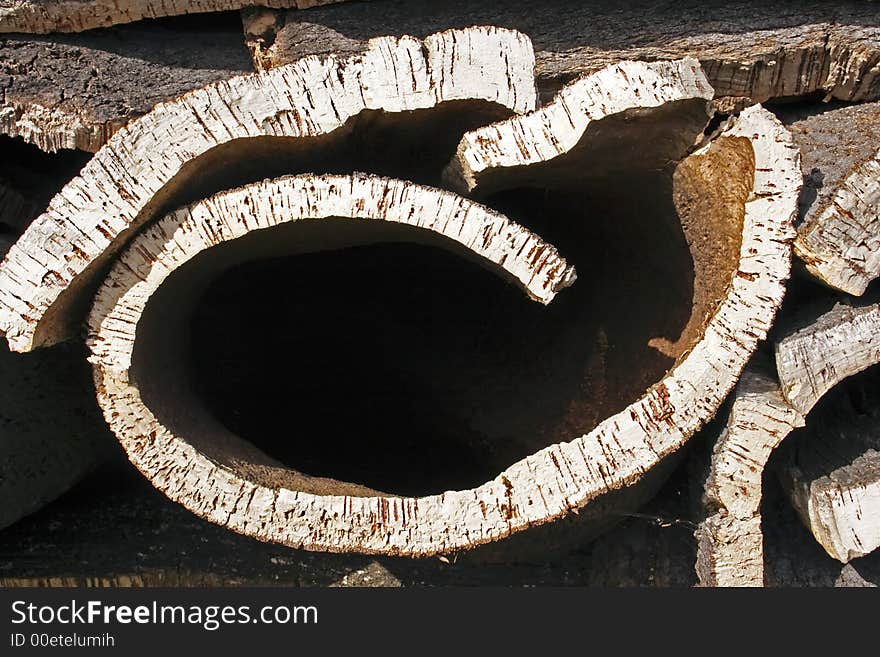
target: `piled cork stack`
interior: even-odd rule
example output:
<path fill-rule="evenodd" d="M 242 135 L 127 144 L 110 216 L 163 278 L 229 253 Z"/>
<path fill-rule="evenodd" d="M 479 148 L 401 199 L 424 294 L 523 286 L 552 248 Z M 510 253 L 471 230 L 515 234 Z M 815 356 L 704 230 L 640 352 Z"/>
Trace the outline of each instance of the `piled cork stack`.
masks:
<path fill-rule="evenodd" d="M 550 543 L 576 548 L 652 498 L 692 444 L 712 440 L 706 471 L 692 482 L 702 493 L 695 570 L 704 585 L 765 584 L 761 492 L 771 469 L 819 544 L 844 563 L 880 546 L 880 467 L 875 363 L 880 359 L 880 308 L 872 282 L 880 270 L 880 17 L 870 3 L 809 3 L 803 8 L 686 1 L 658 11 L 651 3 L 551 2 L 539 14 L 527 3 L 328 2 L 200 3 L 11 0 L 0 5 L 0 51 L 6 79 L 0 110 L 1 146 L 12 154 L 0 175 L 0 229 L 8 250 L 0 267 L 0 326 L 10 350 L 2 379 L 22 417 L 3 425 L 0 525 L 8 525 L 59 495 L 114 448 L 99 413 L 136 468 L 173 501 L 231 531 L 296 548 L 419 557 L 457 552 L 523 554 Z M 64 369 L 88 366 L 92 367 L 94 387 Z M 209 12 L 242 9 L 239 24 Z"/>

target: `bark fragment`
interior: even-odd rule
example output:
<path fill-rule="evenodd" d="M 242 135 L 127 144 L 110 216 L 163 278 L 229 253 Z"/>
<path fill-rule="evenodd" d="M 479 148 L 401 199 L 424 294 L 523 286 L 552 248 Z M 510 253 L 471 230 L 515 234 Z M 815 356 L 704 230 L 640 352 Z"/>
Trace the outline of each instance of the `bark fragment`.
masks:
<path fill-rule="evenodd" d="M 801 320 L 786 330 L 775 346 L 776 365 L 785 399 L 805 416 L 826 392 L 844 379 L 863 370 L 880 361 L 880 304 L 863 303 L 848 305 L 838 303 L 832 309 L 817 316 L 814 310 L 803 311 L 804 316 L 815 318 L 807 323 Z"/>
<path fill-rule="evenodd" d="M 658 169 L 687 152 L 708 120 L 708 101 L 714 93 L 695 59 L 685 59 L 671 62 L 621 62 L 584 77 L 563 88 L 551 102 L 532 113 L 469 132 L 462 138 L 455 157 L 444 172 L 446 184 L 465 193 L 489 194 L 499 188 L 532 183 L 542 177 L 551 178 L 546 167 L 577 168 L 577 175 L 583 178 L 612 176 L 632 168 Z M 608 133 L 603 131 L 607 118 L 636 121 L 652 114 L 656 114 L 660 127 L 638 125 L 640 129 L 664 134 L 659 138 L 669 142 L 669 149 L 645 148 L 643 158 L 633 163 L 630 152 L 615 153 L 617 135 L 612 128 Z M 623 130 L 633 130 L 636 125 L 624 125 Z"/>
<path fill-rule="evenodd" d="M 773 376 L 751 364 L 742 375 L 734 392 L 731 408 L 713 448 L 709 474 L 705 482 L 703 504 L 707 512 L 696 533 L 698 544 L 696 569 L 700 584 L 704 586 L 764 586 L 764 540 L 760 510 L 762 501 L 762 481 L 766 463 L 772 452 L 793 429 L 804 425 L 804 418 L 785 401 Z"/>
<path fill-rule="evenodd" d="M 783 109 L 780 114 L 802 151 L 802 165 L 806 183 L 800 209 L 800 223 L 794 249 L 810 273 L 829 286 L 854 295 L 863 295 L 868 284 L 880 274 L 880 102 L 849 106 L 834 105 L 826 109 L 815 108 Z"/>
<path fill-rule="evenodd" d="M 880 413 L 877 408 L 880 401 L 880 373 L 874 368 L 843 383 L 818 404 L 809 417 L 808 425 L 783 446 L 778 464 L 778 472 L 789 497 L 802 520 L 827 553 L 842 563 L 869 554 L 880 546 Z"/>
<path fill-rule="evenodd" d="M 790 403 L 804 413 L 809 412 L 807 428 L 787 442 L 780 475 L 791 500 L 805 524 L 830 555 L 844 563 L 868 553 L 880 545 L 880 527 L 877 522 L 880 498 L 876 436 L 877 377 L 874 365 L 880 361 L 880 305 L 867 299 L 853 305 L 837 304 L 828 311 L 826 306 L 808 309 L 776 344 L 776 360 L 783 392 Z M 843 381 L 854 376 L 853 382 Z"/>

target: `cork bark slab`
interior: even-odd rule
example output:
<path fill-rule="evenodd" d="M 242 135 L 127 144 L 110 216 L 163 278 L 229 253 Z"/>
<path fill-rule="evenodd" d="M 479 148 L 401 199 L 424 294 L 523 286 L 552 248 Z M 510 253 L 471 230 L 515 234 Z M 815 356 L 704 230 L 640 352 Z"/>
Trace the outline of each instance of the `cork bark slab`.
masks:
<path fill-rule="evenodd" d="M 329 501 L 344 495 L 374 496 L 375 492 L 361 486 L 312 477 L 283 468 L 231 434 L 226 435 L 209 417 L 199 418 L 198 405 L 181 392 L 164 389 L 164 404 L 184 403 L 183 407 L 164 411 L 175 430 L 161 423 L 140 396 L 134 352 L 147 302 L 168 276 L 207 249 L 257 231 L 296 221 L 312 232 L 297 233 L 294 246 L 283 245 L 285 252 L 348 246 L 366 241 L 389 239 L 385 225 L 412 226 L 400 239 L 423 240 L 435 234 L 443 245 L 464 250 L 518 283 L 531 298 L 548 304 L 558 290 L 572 284 L 576 275 L 552 247 L 499 214 L 453 194 L 397 180 L 367 176 L 308 176 L 268 181 L 221 194 L 174 213 L 145 229 L 119 258 L 98 293 L 89 320 L 89 342 L 100 402 L 107 420 L 136 465 L 165 493 L 200 515 L 241 532 L 266 538 L 266 531 L 303 531 L 321 521 Z M 302 515 L 287 508 L 282 517 L 262 518 L 260 530 L 237 496 L 243 492 L 261 501 L 267 495 L 293 501 L 302 496 Z M 316 534 L 313 541 L 306 536 L 284 540 L 329 549 L 351 549 L 345 544 L 337 545 Z M 212 256 L 208 269 L 230 264 Z M 338 225 L 332 218 L 358 219 L 354 224 Z M 158 312 L 167 317 L 172 310 L 164 305 Z M 315 220 L 328 224 L 315 233 Z M 300 519 L 291 524 L 280 518 Z"/>
<path fill-rule="evenodd" d="M 844 379 L 880 362 L 880 303 L 863 303 L 851 305 L 840 304 L 807 322 L 802 319 L 788 329 L 775 346 L 776 365 L 785 399 L 805 416 L 824 394 Z M 809 317 L 810 309 L 803 312 Z"/>
<path fill-rule="evenodd" d="M 515 32 L 491 27 L 436 33 L 422 41 L 410 37 L 373 39 L 365 53 L 349 57 L 313 57 L 261 74 L 233 78 L 190 93 L 173 102 L 160 104 L 149 114 L 121 129 L 54 199 L 46 212 L 35 220 L 0 265 L 0 325 L 13 351 L 23 351 L 57 342 L 73 335 L 97 273 L 137 228 L 187 193 L 201 174 L 199 156 L 219 153 L 219 146 L 247 147 L 253 138 L 300 138 L 305 149 L 316 143 L 313 138 L 333 133 L 366 109 L 412 116 L 414 110 L 433 108 L 450 101 L 483 101 L 517 113 L 534 108 L 533 55 L 529 39 Z M 221 168 L 236 156 L 225 150 L 213 162 Z"/>
<path fill-rule="evenodd" d="M 427 555 L 474 547 L 576 512 L 603 495 L 636 483 L 665 457 L 676 451 L 715 411 L 734 384 L 749 355 L 768 330 L 782 295 L 790 264 L 790 245 L 800 179 L 798 155 L 783 127 L 766 111 L 754 106 L 723 132 L 722 139 L 745 140 L 753 150 L 754 162 L 750 194 L 744 204 L 741 247 L 726 292 L 710 316 L 698 340 L 665 377 L 624 410 L 608 418 L 589 433 L 543 449 L 514 464 L 494 478 L 475 488 L 419 497 L 384 496 L 351 484 L 342 492 L 310 479 L 291 486 L 253 474 L 244 477 L 230 466 L 206 456 L 211 447 L 192 448 L 152 425 L 142 427 L 140 418 L 152 417 L 144 404 L 131 405 L 131 383 L 124 372 L 132 349 L 131 330 L 138 313 L 124 309 L 111 321 L 103 319 L 110 305 L 103 300 L 120 295 L 114 278 L 127 271 L 121 263 L 101 291 L 90 324 L 96 338 L 105 331 L 110 340 L 91 341 L 99 367 L 98 384 L 101 400 L 119 435 L 143 437 L 129 446 L 130 454 L 160 455 L 143 469 L 151 472 L 155 484 L 205 517 L 234 530 L 267 540 L 307 549 L 412 555 Z M 128 298 L 135 301 L 151 287 L 150 276 L 132 272 Z M 148 251 L 137 252 L 137 245 L 123 257 L 162 263 Z M 204 240 L 220 224 L 202 221 L 197 239 Z M 236 461 L 272 467 L 249 451 Z M 144 232 L 144 239 L 160 239 L 162 232 Z M 197 235 L 176 238 L 183 246 Z M 154 264 L 156 271 L 168 270 L 161 264 Z M 119 362 L 122 373 L 111 365 Z"/>
<path fill-rule="evenodd" d="M 843 383 L 818 404 L 808 419 L 808 425 L 783 446 L 777 471 L 799 516 L 828 554 L 842 563 L 867 555 L 880 547 L 880 418 L 878 411 L 880 372 L 874 369 Z"/>
<path fill-rule="evenodd" d="M 875 4 L 863 2 L 827 2 L 769 3 L 756 0 L 732 3 L 719 0 L 687 0 L 660 6 L 648 0 L 624 3 L 596 0 L 575 3 L 564 0 L 549 0 L 536 12 L 534 3 L 523 0 L 494 3 L 460 0 L 440 3 L 423 0 L 375 0 L 369 3 L 349 3 L 301 12 L 257 9 L 244 11 L 245 27 L 257 67 L 270 68 L 307 54 L 358 50 L 369 37 L 381 34 L 424 34 L 439 29 L 489 23 L 520 30 L 532 36 L 536 47 L 536 71 L 542 95 L 551 96 L 563 83 L 621 60 L 662 60 L 697 57 L 718 97 L 747 97 L 754 103 L 782 97 L 801 96 L 820 91 L 842 100 L 876 100 L 880 91 L 880 31 Z"/>
<path fill-rule="evenodd" d="M 880 305 L 869 299 L 853 305 L 838 304 L 820 314 L 809 308 L 793 327 L 788 329 L 776 345 L 776 359 L 783 392 L 790 403 L 804 413 L 810 412 L 806 429 L 786 444 L 784 458 L 779 471 L 788 495 L 808 529 L 830 555 L 844 563 L 880 547 L 880 470 L 877 456 L 876 365 L 880 360 Z M 864 398 L 858 405 L 853 401 L 860 395 Z M 844 380 L 855 377 L 853 384 Z"/>
<path fill-rule="evenodd" d="M 43 34 L 53 32 L 76 32 L 146 19 L 187 14 L 236 10 L 254 3 L 231 0 L 198 0 L 194 2 L 187 0 L 1 0 L 0 4 L 0 32 L 13 32 Z M 267 7 L 302 9 L 341 2 L 345 0 L 256 0 Z"/>
<path fill-rule="evenodd" d="M 22 139 L 48 152 L 74 148 L 94 153 L 121 127 L 152 109 L 157 103 L 171 100 L 187 92 L 218 81 L 254 71 L 249 55 L 241 41 L 240 27 L 223 23 L 187 28 L 171 24 L 151 22 L 74 35 L 54 35 L 47 37 L 0 34 L 0 133 Z"/>
<path fill-rule="evenodd" d="M 471 131 L 462 138 L 455 156 L 443 173 L 447 185 L 464 193 L 479 192 L 484 195 L 503 185 L 512 186 L 511 178 L 518 178 L 516 185 L 534 181 L 541 164 L 557 164 L 577 155 L 584 160 L 577 173 L 585 178 L 598 174 L 613 175 L 632 168 L 659 166 L 664 162 L 634 162 L 626 156 L 615 162 L 613 145 L 603 150 L 598 144 L 610 138 L 596 132 L 609 122 L 601 121 L 610 117 L 662 110 L 683 115 L 694 113 L 698 124 L 705 124 L 708 118 L 707 103 L 713 96 L 713 91 L 694 58 L 668 62 L 621 62 L 584 77 L 563 88 L 551 102 L 532 113 Z M 651 159 L 653 151 L 645 148 L 645 159 Z M 599 152 L 577 153 L 594 147 Z M 665 130 L 673 132 L 674 126 L 664 125 Z"/>
<path fill-rule="evenodd" d="M 696 532 L 698 547 L 696 571 L 701 586 L 765 586 L 764 536 L 760 511 L 763 493 L 762 482 L 766 464 L 772 452 L 793 429 L 804 426 L 804 418 L 786 402 L 773 376 L 757 366 L 751 364 L 743 373 L 734 392 L 731 408 L 713 448 L 709 473 L 704 486 L 703 505 L 707 513 Z"/>
<path fill-rule="evenodd" d="M 880 272 L 880 102 L 856 105 L 781 111 L 780 116 L 792 133 L 802 152 L 802 164 L 806 182 L 805 193 L 802 198 L 798 236 L 795 242 L 795 252 L 805 264 L 808 271 L 829 286 L 854 295 L 861 295 Z"/>

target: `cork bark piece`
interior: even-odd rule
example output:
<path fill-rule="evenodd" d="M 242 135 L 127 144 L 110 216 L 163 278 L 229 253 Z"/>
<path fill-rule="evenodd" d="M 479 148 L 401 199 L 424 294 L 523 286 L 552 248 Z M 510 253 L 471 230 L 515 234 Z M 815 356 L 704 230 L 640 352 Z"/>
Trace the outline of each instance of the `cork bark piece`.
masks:
<path fill-rule="evenodd" d="M 806 415 L 826 392 L 846 378 L 864 370 L 880 361 L 880 304 L 864 302 L 850 305 L 838 303 L 831 309 L 816 316 L 808 323 L 801 320 L 789 327 L 775 345 L 775 358 L 783 393 L 787 401 L 802 414 Z M 810 316 L 812 310 L 806 310 L 803 315 Z"/>
<path fill-rule="evenodd" d="M 157 103 L 172 100 L 187 92 L 218 81 L 254 71 L 249 55 L 241 42 L 240 26 L 218 23 L 187 28 L 164 22 L 151 22 L 123 26 L 87 33 L 44 37 L 18 34 L 0 35 L 0 133 L 25 140 L 49 153 L 72 148 L 94 153 L 121 127 L 150 111 Z"/>
<path fill-rule="evenodd" d="M 844 563 L 880 547 L 880 534 L 877 522 L 879 496 L 876 437 L 877 365 L 880 360 L 880 305 L 873 296 L 860 302 L 804 310 L 801 318 L 786 330 L 776 346 L 776 359 L 783 393 L 791 404 L 803 413 L 809 412 L 806 429 L 792 439 L 779 470 L 786 491 L 806 526 L 830 555 Z"/>
<path fill-rule="evenodd" d="M 153 400 L 149 407 L 141 397 L 139 388 L 151 385 L 135 354 L 136 343 L 144 340 L 144 313 L 151 296 L 173 272 L 204 253 L 198 273 L 190 277 L 184 292 L 176 292 L 174 304 L 186 306 L 206 280 L 235 261 L 235 257 L 207 253 L 214 246 L 284 224 L 298 224 L 303 230 L 275 240 L 270 248 L 286 253 L 337 248 L 389 239 L 389 227 L 409 228 L 396 239 L 430 241 L 462 251 L 503 273 L 535 300 L 548 304 L 557 291 L 573 283 L 576 273 L 546 242 L 501 215 L 451 193 L 398 180 L 368 176 L 305 176 L 267 181 L 221 194 L 170 214 L 140 234 L 118 260 L 99 290 L 89 320 L 89 339 L 99 399 L 106 418 L 134 462 L 163 491 L 198 514 L 242 532 L 263 536 L 246 516 L 229 516 L 232 488 L 274 495 L 303 496 L 316 500 L 311 513 L 299 523 L 299 531 L 317 521 L 333 495 L 375 495 L 363 486 L 307 476 L 281 466 L 219 426 L 184 389 L 175 390 L 175 382 L 147 395 Z M 149 355 L 149 372 L 168 371 L 184 361 L 161 347 Z M 152 312 L 161 314 L 163 327 L 176 313 L 168 302 Z M 345 545 L 336 546 L 316 536 L 314 544 L 327 549 L 352 549 Z M 287 531 L 287 523 L 276 518 L 274 530 Z M 254 249 L 242 251 L 240 257 L 255 258 Z M 216 491 L 219 496 L 207 505 L 206 501 Z"/>
<path fill-rule="evenodd" d="M 735 389 L 730 411 L 726 418 L 713 448 L 709 473 L 704 486 L 703 506 L 707 513 L 696 532 L 698 549 L 696 567 L 699 584 L 703 586 L 765 586 L 764 534 L 762 527 L 761 507 L 765 466 L 772 452 L 793 429 L 804 426 L 804 418 L 784 400 L 774 376 L 753 364 L 745 370 Z"/>
<path fill-rule="evenodd" d="M 802 198 L 798 236 L 795 242 L 795 253 L 805 264 L 807 270 L 828 286 L 855 295 L 861 295 L 880 272 L 880 102 L 855 105 L 837 105 L 826 108 L 811 107 L 806 109 L 779 112 L 802 151 L 802 164 L 806 182 L 805 193 Z"/>
<path fill-rule="evenodd" d="M 236 10 L 253 3 L 230 0 L 200 0 L 196 2 L 176 0 L 1 0 L 0 5 L 0 32 L 14 32 L 40 34 L 55 32 L 76 32 L 146 19 L 187 14 Z M 336 3 L 344 0 L 259 0 L 267 7 L 301 9 Z"/>
<path fill-rule="evenodd" d="M 176 249 L 213 240 L 229 222 L 242 232 L 246 228 L 230 209 L 196 222 L 198 230 L 171 232 L 160 222 L 143 233 L 121 259 L 100 290 L 89 324 L 101 404 L 118 435 L 129 439 L 128 452 L 160 489 L 210 520 L 261 539 L 308 549 L 420 556 L 448 552 L 488 543 L 581 510 L 599 497 L 637 483 L 665 457 L 677 451 L 716 410 L 734 384 L 758 341 L 766 335 L 782 296 L 790 264 L 790 246 L 800 180 L 798 154 L 782 125 L 764 110 L 756 106 L 744 112 L 720 137 L 738 146 L 743 139 L 751 146 L 754 166 L 741 174 L 751 178 L 750 191 L 743 203 L 741 245 L 723 297 L 717 302 L 697 340 L 680 354 L 671 370 L 637 400 L 599 423 L 592 431 L 549 445 L 516 462 L 479 486 L 416 497 L 385 495 L 361 486 L 299 477 L 294 479 L 245 445 L 231 440 L 212 421 L 165 409 L 164 415 L 177 431 L 151 423 L 159 405 L 132 397 L 132 384 L 148 388 L 146 376 L 138 361 L 138 343 L 150 337 L 131 333 L 140 306 L 176 258 L 155 253 L 153 241 Z M 167 391 L 163 394 L 186 403 L 186 391 Z M 189 443 L 177 439 L 180 426 L 188 427 Z M 210 435 L 212 439 L 199 441 L 197 435 Z"/>
<path fill-rule="evenodd" d="M 615 152 L 615 132 L 602 130 L 613 119 L 624 121 L 631 116 L 634 120 L 653 112 L 661 120 L 670 113 L 685 122 L 695 115 L 697 125 L 704 126 L 708 119 L 707 101 L 713 97 L 713 91 L 695 59 L 670 61 L 650 63 L 624 61 L 579 79 L 563 88 L 550 102 L 534 112 L 475 130 L 464 135 L 454 158 L 444 172 L 446 184 L 465 193 L 487 194 L 501 186 L 527 183 L 544 173 L 547 166 L 572 168 L 571 159 L 578 158 L 578 174 L 586 178 L 601 173 L 608 176 L 637 167 L 653 168 L 662 165 L 669 152 L 645 148 L 645 159 L 633 162 L 631 152 Z M 672 121 L 661 123 L 662 138 L 674 142 L 680 131 Z M 693 145 L 696 135 L 690 133 L 690 143 L 678 144 L 678 153 Z M 621 128 L 633 130 L 633 125 Z"/>
<path fill-rule="evenodd" d="M 238 184 L 266 176 L 265 166 L 283 167 L 279 173 L 303 171 L 324 164 L 308 157 L 328 142 L 320 138 L 352 141 L 346 123 L 366 111 L 372 117 L 400 116 L 409 121 L 421 110 L 477 100 L 497 117 L 534 108 L 533 53 L 528 37 L 505 29 L 475 28 L 437 33 L 421 41 L 410 37 L 374 39 L 362 55 L 313 57 L 261 74 L 238 77 L 216 83 L 156 107 L 152 112 L 117 132 L 76 177 L 53 199 L 47 211 L 36 219 L 12 248 L 0 268 L 0 327 L 14 352 L 62 341 L 74 334 L 99 272 L 138 227 L 176 205 L 235 184 L 217 181 L 207 172 L 230 171 L 229 162 L 239 160 L 233 174 L 251 176 Z"/>
<path fill-rule="evenodd" d="M 796 3 L 736 2 L 689 0 L 661 6 L 647 0 L 626 3 L 598 0 L 574 3 L 563 0 L 545 1 L 537 12 L 533 3 L 521 0 L 490 4 L 467 0 L 438 3 L 421 0 L 375 0 L 369 3 L 348 3 L 301 12 L 257 8 L 244 11 L 244 23 L 257 68 L 270 68 L 307 54 L 357 50 L 369 38 L 378 34 L 424 34 L 439 29 L 489 23 L 520 30 L 534 38 L 536 50 L 536 73 L 543 98 L 552 96 L 563 83 L 621 60 L 664 60 L 696 57 L 719 97 L 745 98 L 757 102 L 822 92 L 841 100 L 873 100 L 880 94 L 880 36 L 876 8 L 872 3 L 853 1 L 829 3 L 818 0 Z"/>
<path fill-rule="evenodd" d="M 804 523 L 827 553 L 842 563 L 867 555 L 880 547 L 880 416 L 878 410 L 880 373 L 874 368 L 843 383 L 818 404 L 809 417 L 807 426 L 783 446 L 777 471 L 793 505 Z"/>

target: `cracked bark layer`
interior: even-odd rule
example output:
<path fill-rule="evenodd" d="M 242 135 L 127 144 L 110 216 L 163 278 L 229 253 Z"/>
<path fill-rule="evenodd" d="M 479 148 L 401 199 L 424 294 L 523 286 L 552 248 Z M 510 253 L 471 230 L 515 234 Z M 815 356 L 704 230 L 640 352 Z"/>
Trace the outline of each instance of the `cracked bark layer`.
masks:
<path fill-rule="evenodd" d="M 807 428 L 786 443 L 784 459 L 779 471 L 789 497 L 807 527 L 830 555 L 844 563 L 870 552 L 880 545 L 880 527 L 877 522 L 880 500 L 880 471 L 875 437 L 877 419 L 872 407 L 876 400 L 876 364 L 880 359 L 880 348 L 877 338 L 880 333 L 880 305 L 875 303 L 851 306 L 839 304 L 815 318 L 809 325 L 790 332 L 776 344 L 776 358 L 784 393 L 791 404 L 807 413 Z M 840 383 L 853 376 L 854 383 Z"/>
<path fill-rule="evenodd" d="M 806 183 L 800 209 L 800 223 L 794 249 L 808 271 L 825 284 L 850 294 L 861 295 L 880 272 L 880 102 L 850 106 L 813 107 L 792 109 L 781 108 L 780 114 L 802 151 L 802 164 Z"/>
<path fill-rule="evenodd" d="M 78 35 L 54 35 L 50 37 L 34 37 L 18 35 L 0 35 L 0 133 L 19 137 L 49 152 L 73 148 L 94 152 L 125 124 L 151 110 L 157 103 L 170 100 L 193 89 L 253 70 L 247 52 L 241 44 L 240 28 L 221 24 L 185 29 L 166 22 L 126 26 Z"/>
<path fill-rule="evenodd" d="M 786 402 L 773 375 L 765 371 L 763 367 L 752 364 L 745 370 L 734 391 L 730 410 L 713 448 L 709 473 L 704 485 L 703 504 L 706 514 L 696 532 L 698 548 L 696 570 L 700 586 L 765 586 L 763 519 L 761 515 L 762 482 L 766 464 L 772 452 L 794 428 L 804 426 L 804 418 Z"/>
<path fill-rule="evenodd" d="M 418 519 L 420 511 L 400 508 L 401 499 L 384 497 L 364 486 L 305 475 L 283 466 L 221 427 L 181 386 L 184 374 L 141 398 L 149 374 L 175 367 L 182 359 L 161 349 L 148 355 L 149 371 L 139 371 L 136 346 L 143 337 L 147 302 L 171 273 L 210 248 L 255 232 L 292 222 L 303 229 L 270 246 L 285 253 L 338 248 L 389 239 L 388 227 L 411 227 L 396 239 L 420 241 L 439 235 L 441 245 L 462 249 L 517 282 L 532 299 L 548 304 L 558 290 L 574 282 L 574 272 L 550 245 L 503 216 L 450 193 L 397 180 L 365 176 L 302 176 L 268 181 L 221 194 L 171 214 L 144 230 L 121 256 L 97 294 L 89 320 L 89 340 L 99 402 L 110 425 L 134 462 L 161 491 L 201 516 L 245 534 L 323 550 L 370 550 L 370 546 L 332 538 L 332 524 L 319 528 L 340 500 L 351 509 L 351 519 L 364 518 L 354 509 L 363 500 L 378 500 L 382 517 Z M 191 275 L 183 292 L 177 292 L 174 303 L 187 307 L 205 279 L 230 266 L 229 258 L 206 254 L 197 273 Z M 164 328 L 175 311 L 165 299 L 158 310 Z M 232 259 L 260 257 L 253 248 L 236 254 Z M 340 223 L 338 217 L 358 220 Z M 270 506 L 257 511 L 263 501 Z"/>
<path fill-rule="evenodd" d="M 375 0 L 369 3 L 344 4 L 303 13 L 255 9 L 244 11 L 244 24 L 257 67 L 270 68 L 307 54 L 359 50 L 368 38 L 380 34 L 424 34 L 439 29 L 486 23 L 518 29 L 530 35 L 536 44 L 536 72 L 543 96 L 550 96 L 565 82 L 623 59 L 658 60 L 698 57 L 718 97 L 748 97 L 754 102 L 821 92 L 842 100 L 875 100 L 880 92 L 880 30 L 874 5 L 862 2 L 769 3 L 754 1 L 733 3 L 689 0 L 658 8 L 655 2 L 628 2 L 625 7 L 612 1 L 568 2 L 561 0 L 542 3 L 541 10 L 522 0 L 489 5 L 471 0 L 436 3 L 413 0 Z"/>
<path fill-rule="evenodd" d="M 290 173 L 316 166 L 309 154 L 321 151 L 321 136 L 338 141 L 350 138 L 351 120 L 368 110 L 382 110 L 384 117 L 397 113 L 411 121 L 419 111 L 443 106 L 447 102 L 480 101 L 486 104 L 473 113 L 478 120 L 491 108 L 495 118 L 534 108 L 533 57 L 530 41 L 521 34 L 494 27 L 442 32 L 420 41 L 411 37 L 374 39 L 363 54 L 346 57 L 312 57 L 265 73 L 231 78 L 188 94 L 175 101 L 157 106 L 151 113 L 121 129 L 64 189 L 11 249 L 0 269 L 0 326 L 13 350 L 24 351 L 63 340 L 74 334 L 99 273 L 134 230 L 176 204 L 193 199 L 192 194 L 216 191 L 205 186 L 222 185 L 209 173 L 226 170 L 230 161 L 239 160 L 252 181 L 265 176 L 267 166 L 285 166 Z"/>
<path fill-rule="evenodd" d="M 0 3 L 0 32 L 12 32 L 42 34 L 53 32 L 76 32 L 158 17 L 235 10 L 255 3 L 251 0 L 246 2 L 233 0 L 198 0 L 194 2 L 186 0 L 3 0 Z M 345 0 L 255 0 L 268 7 L 302 9 L 341 2 Z"/>

